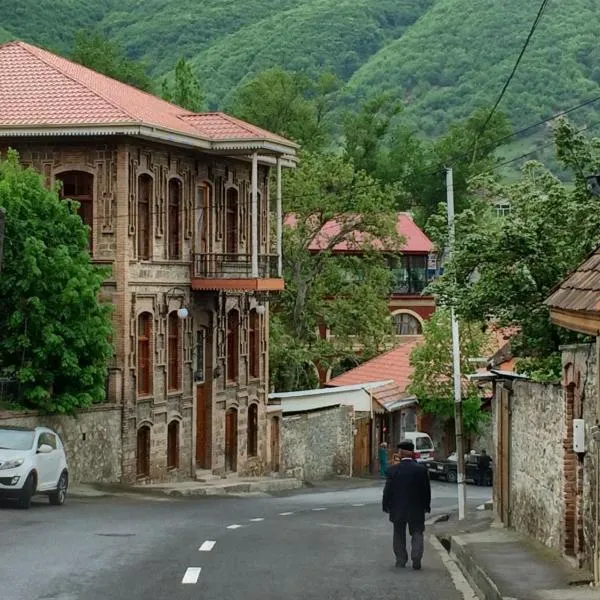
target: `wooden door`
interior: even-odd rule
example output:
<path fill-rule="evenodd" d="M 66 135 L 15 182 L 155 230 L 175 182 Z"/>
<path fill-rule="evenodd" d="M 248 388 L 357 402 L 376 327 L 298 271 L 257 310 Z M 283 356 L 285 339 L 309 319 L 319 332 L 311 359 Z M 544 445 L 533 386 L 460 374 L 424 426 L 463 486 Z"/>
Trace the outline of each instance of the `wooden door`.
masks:
<path fill-rule="evenodd" d="M 210 468 L 210 464 L 208 448 L 208 439 L 209 415 L 206 404 L 206 392 L 204 383 L 196 386 L 196 463 L 198 468 L 205 469 Z"/>
<path fill-rule="evenodd" d="M 271 430 L 270 434 L 271 450 L 271 470 L 274 472 L 279 472 L 280 466 L 280 419 L 277 417 L 273 417 L 271 420 Z"/>
<path fill-rule="evenodd" d="M 354 437 L 353 460 L 353 475 L 359 477 L 369 474 L 370 460 L 370 419 L 362 419 L 355 422 L 356 435 Z"/>
<path fill-rule="evenodd" d="M 226 412 L 225 427 L 225 466 L 226 470 L 235 472 L 237 469 L 237 461 L 238 445 L 237 440 L 238 436 L 237 417 L 238 414 L 236 409 L 231 409 Z"/>

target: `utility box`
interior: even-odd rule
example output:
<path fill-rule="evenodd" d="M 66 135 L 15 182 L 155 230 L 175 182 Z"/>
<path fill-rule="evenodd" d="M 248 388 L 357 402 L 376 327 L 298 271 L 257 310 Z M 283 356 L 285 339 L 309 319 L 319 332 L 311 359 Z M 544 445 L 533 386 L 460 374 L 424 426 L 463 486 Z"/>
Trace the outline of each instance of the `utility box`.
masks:
<path fill-rule="evenodd" d="M 573 419 L 573 451 L 576 453 L 581 453 L 585 452 L 585 423 L 583 419 Z"/>

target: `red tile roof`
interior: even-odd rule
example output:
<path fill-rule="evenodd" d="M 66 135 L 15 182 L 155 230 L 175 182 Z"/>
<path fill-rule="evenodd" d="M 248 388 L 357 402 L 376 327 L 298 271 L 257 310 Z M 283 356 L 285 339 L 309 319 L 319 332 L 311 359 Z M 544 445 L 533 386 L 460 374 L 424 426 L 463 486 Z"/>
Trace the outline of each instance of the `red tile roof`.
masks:
<path fill-rule="evenodd" d="M 21 42 L 10 42 L 0 46 L 0 129 L 47 127 L 78 127 L 94 125 L 112 126 L 137 125 L 152 127 L 206 141 L 238 141 L 269 142 L 286 146 L 293 153 L 296 144 L 281 137 L 222 113 L 196 114 L 37 47 Z"/>
<path fill-rule="evenodd" d="M 390 246 L 386 246 L 386 241 L 376 240 L 368 240 L 367 236 L 361 232 L 354 232 L 346 236 L 344 240 L 334 246 L 333 251 L 345 252 L 359 251 L 367 239 L 376 249 L 396 252 L 422 254 L 429 254 L 433 249 L 433 244 L 425 234 L 416 224 L 409 213 L 397 213 L 396 230 L 404 241 L 400 249 Z M 334 237 L 339 235 L 342 224 L 338 219 L 326 222 L 310 244 L 309 249 L 313 251 L 318 251 L 327 247 L 329 240 Z M 285 218 L 285 224 L 293 228 L 296 223 L 296 216 L 291 214 Z M 347 216 L 352 219 L 352 214 Z"/>
<path fill-rule="evenodd" d="M 398 394 L 405 395 L 413 370 L 410 364 L 410 355 L 415 346 L 421 342 L 422 336 L 415 336 L 400 343 L 397 347 L 374 358 L 330 380 L 327 385 L 332 387 L 381 381 L 393 380 L 396 387 L 395 393 L 397 398 Z"/>

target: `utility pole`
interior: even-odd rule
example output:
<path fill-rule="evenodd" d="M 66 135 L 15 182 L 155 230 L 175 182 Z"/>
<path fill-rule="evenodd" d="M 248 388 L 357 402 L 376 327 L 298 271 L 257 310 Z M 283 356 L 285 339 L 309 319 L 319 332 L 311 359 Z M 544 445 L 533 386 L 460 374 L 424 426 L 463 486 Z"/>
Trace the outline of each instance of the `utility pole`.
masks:
<path fill-rule="evenodd" d="M 457 481 L 459 520 L 463 520 L 465 516 L 466 495 L 465 476 L 465 461 L 463 435 L 463 425 L 460 358 L 459 329 L 453 300 L 451 312 L 452 347 L 455 419 L 455 430 L 457 461 Z M 450 257 L 453 251 L 455 238 L 454 210 L 453 175 L 452 168 L 446 168 L 447 208 L 449 234 L 449 253 Z"/>

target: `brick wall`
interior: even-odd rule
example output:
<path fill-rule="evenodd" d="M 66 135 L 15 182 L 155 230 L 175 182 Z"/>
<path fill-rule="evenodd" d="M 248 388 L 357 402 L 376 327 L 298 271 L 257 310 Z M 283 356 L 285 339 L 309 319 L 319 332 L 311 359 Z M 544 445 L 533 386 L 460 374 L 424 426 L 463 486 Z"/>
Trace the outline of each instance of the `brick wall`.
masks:
<path fill-rule="evenodd" d="M 74 416 L 43 415 L 36 412 L 0 412 L 0 426 L 5 425 L 28 427 L 44 426 L 52 428 L 60 435 L 66 450 L 71 483 L 86 482 L 119 482 L 121 478 L 121 416 L 122 412 L 121 407 L 107 404 L 80 411 Z"/>
<path fill-rule="evenodd" d="M 335 408 L 290 416 L 284 416 L 282 428 L 282 466 L 284 473 L 294 474 L 301 469 L 303 479 L 309 481 L 321 480 L 337 476 L 350 476 L 352 460 L 353 438 L 352 407 L 341 406 Z"/>

